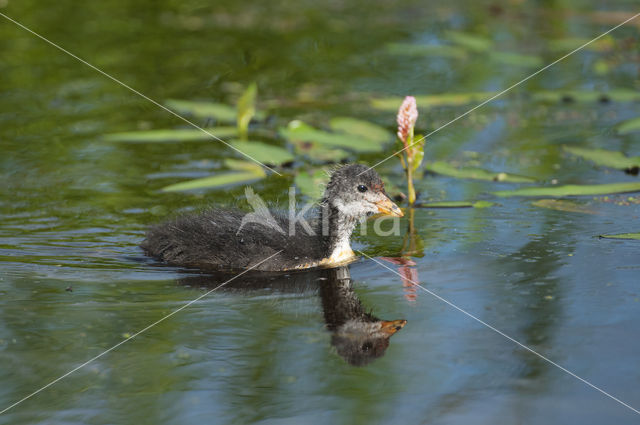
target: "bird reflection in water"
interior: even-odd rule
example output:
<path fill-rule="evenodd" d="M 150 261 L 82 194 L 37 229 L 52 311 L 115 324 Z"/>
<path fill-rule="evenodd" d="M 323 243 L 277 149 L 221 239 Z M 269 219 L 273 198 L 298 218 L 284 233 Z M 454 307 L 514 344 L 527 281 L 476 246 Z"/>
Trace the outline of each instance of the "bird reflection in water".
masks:
<path fill-rule="evenodd" d="M 338 354 L 350 364 L 356 366 L 363 366 L 384 355 L 389 345 L 389 339 L 407 323 L 405 319 L 387 321 L 379 319 L 366 310 L 354 291 L 348 266 L 338 268 L 313 270 L 288 274 L 247 273 L 231 281 L 218 291 L 226 291 L 247 292 L 268 289 L 289 293 L 316 290 L 319 294 L 327 328 L 332 333 L 331 342 Z M 194 286 L 215 287 L 229 279 L 229 275 L 214 274 L 184 277 L 177 282 L 183 285 Z"/>
<path fill-rule="evenodd" d="M 330 270 L 332 276 L 321 284 L 319 290 L 326 324 L 332 335 L 331 343 L 336 349 L 339 355 L 352 365 L 357 366 L 362 366 L 384 355 L 389 343 L 390 337 L 404 327 L 407 321 L 402 319 L 389 321 L 381 320 L 365 310 L 352 287 L 352 282 L 348 266 Z"/>

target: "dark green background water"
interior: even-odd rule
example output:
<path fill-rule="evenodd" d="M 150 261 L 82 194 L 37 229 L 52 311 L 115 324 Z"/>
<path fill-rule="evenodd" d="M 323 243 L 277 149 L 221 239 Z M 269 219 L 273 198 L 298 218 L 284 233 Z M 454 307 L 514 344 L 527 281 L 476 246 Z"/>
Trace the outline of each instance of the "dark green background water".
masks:
<path fill-rule="evenodd" d="M 583 423 L 637 423 L 638 415 L 427 294 L 403 286 L 401 278 L 367 259 L 350 266 L 357 295 L 365 306 L 384 319 L 406 318 L 409 324 L 393 338 L 385 356 L 365 367 L 351 367 L 333 349 L 316 289 L 221 291 L 214 293 L 0 416 L 0 423 L 132 423 L 351 423 Z M 148 225 L 176 212 L 243 199 L 243 188 L 169 195 L 158 190 L 166 184 L 214 173 L 231 152 L 219 143 L 124 145 L 103 142 L 102 134 L 135 129 L 181 126 L 177 119 L 0 17 L 0 410 L 202 294 L 201 287 L 179 285 L 185 274 L 143 258 L 138 246 Z M 637 12 L 633 1 L 452 2 L 331 1 L 102 1 L 98 2 L 3 0 L 0 10 L 154 99 L 183 98 L 233 102 L 240 87 L 257 80 L 263 105 L 277 104 L 277 121 L 298 118 L 321 121 L 339 115 L 358 116 L 393 129 L 394 114 L 372 110 L 366 100 L 371 96 L 501 90 L 537 69 L 487 60 L 483 53 L 464 59 L 389 55 L 384 46 L 389 42 L 439 43 L 451 29 L 489 37 L 505 50 L 536 55 L 547 64 L 568 50 L 552 50 L 552 41 L 594 37 L 630 15 L 599 12 Z M 639 409 L 640 245 L 636 242 L 597 239 L 603 233 L 637 232 L 640 208 L 634 195 L 579 199 L 592 214 L 537 208 L 528 199 L 510 198 L 489 209 L 416 210 L 415 225 L 426 247 L 415 268 L 421 284 L 633 406 Z M 614 124 L 640 114 L 637 102 L 531 102 L 526 95 L 539 90 L 639 89 L 638 22 L 612 33 L 609 52 L 581 51 L 507 95 L 429 138 L 426 158 L 447 160 L 477 157 L 482 166 L 568 183 L 599 183 L 638 180 L 619 171 L 600 168 L 562 154 L 562 143 L 640 153 L 638 135 L 617 136 Z M 426 175 L 416 183 L 424 199 L 492 199 L 488 192 L 515 186 Z M 402 236 L 385 238 L 357 237 L 356 245 L 374 256 L 397 256 Z M 422 109 L 419 125 L 426 132 L 467 110 L 465 106 Z M 268 200 L 285 199 L 291 176 L 272 175 L 253 187 Z M 400 184 L 402 173 L 395 159 L 378 170 Z M 374 163 L 384 154 L 351 159 Z"/>

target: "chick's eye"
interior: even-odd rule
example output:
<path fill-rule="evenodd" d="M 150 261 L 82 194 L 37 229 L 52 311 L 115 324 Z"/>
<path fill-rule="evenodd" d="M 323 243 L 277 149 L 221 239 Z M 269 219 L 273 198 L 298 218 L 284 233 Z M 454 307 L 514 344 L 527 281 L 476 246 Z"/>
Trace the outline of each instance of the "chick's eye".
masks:
<path fill-rule="evenodd" d="M 357 188 L 358 191 L 362 193 L 366 192 L 369 189 L 364 185 L 358 185 Z"/>

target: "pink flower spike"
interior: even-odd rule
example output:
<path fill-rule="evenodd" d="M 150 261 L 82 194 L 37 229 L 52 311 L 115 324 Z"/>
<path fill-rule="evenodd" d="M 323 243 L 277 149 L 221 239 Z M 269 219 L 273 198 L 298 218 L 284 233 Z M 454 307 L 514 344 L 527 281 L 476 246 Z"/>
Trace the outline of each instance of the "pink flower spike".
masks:
<path fill-rule="evenodd" d="M 408 138 L 415 126 L 418 117 L 418 113 L 415 96 L 406 96 L 399 109 L 397 117 L 398 128 L 398 132 L 397 134 L 401 141 L 406 145 L 408 141 Z"/>

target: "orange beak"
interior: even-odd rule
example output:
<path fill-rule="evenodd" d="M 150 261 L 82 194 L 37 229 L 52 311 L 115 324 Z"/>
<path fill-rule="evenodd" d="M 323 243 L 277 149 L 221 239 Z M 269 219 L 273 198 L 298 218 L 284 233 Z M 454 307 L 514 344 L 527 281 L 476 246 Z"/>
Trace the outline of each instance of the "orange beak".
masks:
<path fill-rule="evenodd" d="M 375 203 L 378 209 L 378 212 L 382 214 L 387 215 L 398 217 L 403 217 L 404 214 L 396 204 L 392 202 L 389 198 L 385 196 L 382 200 Z"/>
<path fill-rule="evenodd" d="M 406 320 L 396 320 L 392 321 L 381 321 L 381 326 L 380 330 L 386 334 L 390 336 L 394 334 L 405 326 L 407 322 Z"/>

